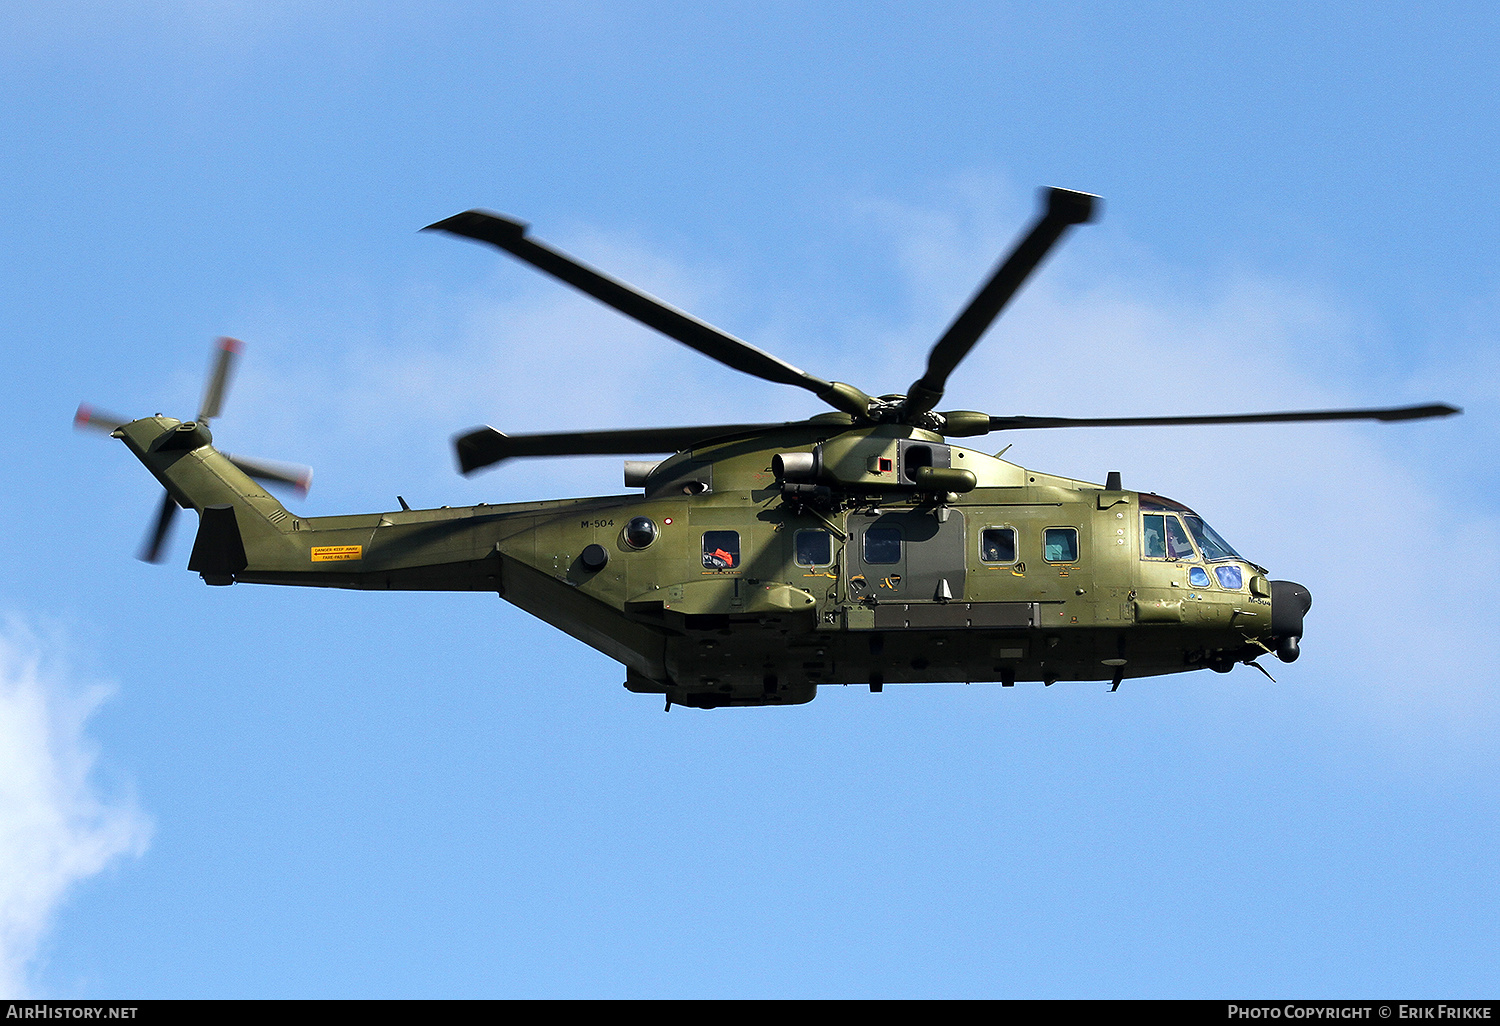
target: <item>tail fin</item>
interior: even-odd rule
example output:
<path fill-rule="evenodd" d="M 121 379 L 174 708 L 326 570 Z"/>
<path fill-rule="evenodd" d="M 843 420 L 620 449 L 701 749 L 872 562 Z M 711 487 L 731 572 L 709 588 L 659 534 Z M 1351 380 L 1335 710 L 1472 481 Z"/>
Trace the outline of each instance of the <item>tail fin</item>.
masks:
<path fill-rule="evenodd" d="M 291 486 L 305 496 L 312 476 L 309 468 L 221 453 L 213 448 L 208 422 L 219 413 L 242 343 L 223 337 L 218 343 L 197 419 L 185 422 L 159 416 L 129 421 L 80 404 L 74 426 L 99 430 L 123 440 L 167 489 L 154 526 L 140 557 L 147 562 L 159 562 L 173 518 L 179 508 L 195 508 L 204 516 L 210 507 L 225 507 L 231 515 L 227 521 L 220 515 L 208 535 L 203 535 L 204 524 L 200 524 L 200 539 L 205 553 L 200 561 L 196 543 L 194 562 L 203 562 L 205 579 L 225 577 L 245 567 L 245 539 L 265 533 L 253 515 L 247 520 L 234 514 L 236 508 L 259 515 L 272 529 L 265 539 L 282 532 L 273 528 L 288 517 L 287 511 L 250 479 L 257 479 Z M 239 566 L 232 570 L 223 569 L 239 559 Z"/>
<path fill-rule="evenodd" d="M 287 536 L 293 521 L 285 507 L 246 473 L 230 457 L 214 448 L 208 429 L 198 422 L 183 422 L 158 416 L 126 423 L 114 431 L 164 487 L 177 505 L 198 511 L 201 519 L 188 569 L 200 572 L 209 584 L 227 584 L 250 563 L 272 566 L 293 562 L 298 549 Z"/>

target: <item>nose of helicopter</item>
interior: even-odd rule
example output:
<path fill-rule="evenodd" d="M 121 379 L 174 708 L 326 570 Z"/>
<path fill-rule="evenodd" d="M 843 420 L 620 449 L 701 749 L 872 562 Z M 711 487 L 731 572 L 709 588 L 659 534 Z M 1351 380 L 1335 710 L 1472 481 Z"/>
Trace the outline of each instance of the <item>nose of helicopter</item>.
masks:
<path fill-rule="evenodd" d="M 1272 632 L 1276 645 L 1276 655 L 1281 661 L 1290 663 L 1296 660 L 1300 654 L 1299 641 L 1303 634 L 1303 621 L 1312 604 L 1310 591 L 1302 585 L 1288 581 L 1271 581 L 1272 599 Z"/>

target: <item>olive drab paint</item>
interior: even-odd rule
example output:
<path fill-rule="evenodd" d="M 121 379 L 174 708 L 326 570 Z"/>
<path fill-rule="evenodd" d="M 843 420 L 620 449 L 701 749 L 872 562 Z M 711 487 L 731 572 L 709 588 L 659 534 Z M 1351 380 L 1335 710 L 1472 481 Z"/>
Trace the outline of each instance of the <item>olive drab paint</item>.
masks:
<path fill-rule="evenodd" d="M 1297 658 L 1310 592 L 1242 557 L 1190 508 L 1166 497 L 1124 489 L 1113 472 L 1103 485 L 1048 475 L 951 442 L 996 431 L 1043 427 L 1420 418 L 1459 412 L 1447 405 L 1371 410 L 1078 420 L 935 411 L 949 376 L 1063 232 L 1094 217 L 1094 197 L 1052 189 L 1036 222 L 933 348 L 924 374 L 902 395 L 869 396 L 850 385 L 821 380 L 526 237 L 526 225 L 474 210 L 431 227 L 492 244 L 714 359 L 758 377 L 807 388 L 835 409 L 800 422 L 508 436 L 486 426 L 454 439 L 465 473 L 511 458 L 544 455 L 674 453 L 660 462 L 626 461 L 626 495 L 418 510 L 307 518 L 294 516 L 256 481 L 305 486 L 310 471 L 220 453 L 206 423 L 219 409 L 239 343 L 222 342 L 198 418 L 187 423 L 160 415 L 126 422 L 80 406 L 77 422 L 120 437 L 167 491 L 145 558 L 157 560 L 175 508 L 193 508 L 201 516 L 188 567 L 211 585 L 247 583 L 364 589 L 492 592 L 623 664 L 626 688 L 697 708 L 810 702 L 819 685 L 959 682 L 1120 681 L 1204 668 L 1225 671 L 1272 653 L 1287 663 Z"/>

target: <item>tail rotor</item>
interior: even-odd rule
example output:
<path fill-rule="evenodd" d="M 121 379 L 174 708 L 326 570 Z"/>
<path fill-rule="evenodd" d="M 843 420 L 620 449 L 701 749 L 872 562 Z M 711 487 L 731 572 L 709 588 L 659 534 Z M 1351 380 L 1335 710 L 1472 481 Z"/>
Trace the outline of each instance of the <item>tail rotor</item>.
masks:
<path fill-rule="evenodd" d="M 205 429 L 211 420 L 219 415 L 243 344 L 237 340 L 225 337 L 218 340 L 195 424 Z M 312 473 L 311 467 L 224 453 L 225 458 L 250 477 L 269 485 L 288 488 L 303 498 L 310 488 Z M 137 557 L 147 563 L 162 562 L 164 550 L 179 504 L 172 494 L 165 490 L 152 527 Z M 132 420 L 81 403 L 74 417 L 74 428 L 93 430 L 114 435 Z"/>

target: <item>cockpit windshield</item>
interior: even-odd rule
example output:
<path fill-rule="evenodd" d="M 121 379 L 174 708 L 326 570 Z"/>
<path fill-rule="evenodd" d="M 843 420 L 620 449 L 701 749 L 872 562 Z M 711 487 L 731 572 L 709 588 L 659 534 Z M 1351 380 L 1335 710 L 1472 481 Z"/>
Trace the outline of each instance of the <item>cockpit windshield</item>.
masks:
<path fill-rule="evenodd" d="M 1243 558 L 1208 525 L 1196 514 L 1184 513 L 1182 518 L 1198 545 L 1206 561 L 1217 561 Z"/>

